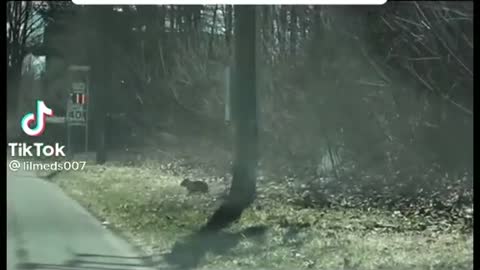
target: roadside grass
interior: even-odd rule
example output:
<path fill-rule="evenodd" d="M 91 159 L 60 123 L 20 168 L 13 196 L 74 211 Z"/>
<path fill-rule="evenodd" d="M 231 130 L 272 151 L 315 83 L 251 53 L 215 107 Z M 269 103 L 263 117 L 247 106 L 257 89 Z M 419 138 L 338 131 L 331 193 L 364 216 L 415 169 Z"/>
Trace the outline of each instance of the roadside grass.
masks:
<path fill-rule="evenodd" d="M 263 186 L 259 183 L 259 198 L 255 203 L 230 230 L 237 231 L 250 226 L 264 225 L 268 227 L 266 235 L 260 239 L 245 238 L 234 248 L 226 254 L 208 254 L 199 269 L 353 269 L 357 270 L 384 269 L 473 269 L 473 234 L 460 231 L 461 224 L 434 224 L 421 217 L 407 217 L 392 212 L 372 209 L 366 210 L 338 208 L 318 209 L 304 209 L 286 202 L 292 196 L 279 186 Z M 52 180 L 112 228 L 120 232 L 130 241 L 150 256 L 169 251 L 175 242 L 203 225 L 219 204 L 218 199 L 227 186 L 222 182 L 209 183 L 216 188 L 211 195 L 189 195 L 179 186 L 184 176 L 160 168 L 155 164 L 147 164 L 141 167 L 107 166 L 89 166 L 83 171 L 61 173 Z"/>

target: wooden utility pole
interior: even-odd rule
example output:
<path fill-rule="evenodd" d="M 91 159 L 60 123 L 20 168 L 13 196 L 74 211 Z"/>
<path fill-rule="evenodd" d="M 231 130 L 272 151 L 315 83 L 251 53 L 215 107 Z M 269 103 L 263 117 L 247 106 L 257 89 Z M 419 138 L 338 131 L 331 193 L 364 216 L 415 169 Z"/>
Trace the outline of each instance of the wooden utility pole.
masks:
<path fill-rule="evenodd" d="M 92 51 L 93 81 L 95 97 L 91 97 L 94 102 L 93 107 L 93 115 L 92 119 L 95 130 L 93 134 L 96 147 L 96 160 L 97 164 L 103 164 L 106 160 L 107 156 L 106 141 L 106 117 L 108 110 L 108 105 L 107 101 L 109 96 L 111 96 L 111 86 L 112 70 L 111 63 L 112 59 L 111 52 L 111 44 L 109 36 L 111 29 L 111 15 L 113 11 L 111 6 L 92 6 L 90 12 L 95 21 L 96 29 L 96 34 L 93 42 Z"/>

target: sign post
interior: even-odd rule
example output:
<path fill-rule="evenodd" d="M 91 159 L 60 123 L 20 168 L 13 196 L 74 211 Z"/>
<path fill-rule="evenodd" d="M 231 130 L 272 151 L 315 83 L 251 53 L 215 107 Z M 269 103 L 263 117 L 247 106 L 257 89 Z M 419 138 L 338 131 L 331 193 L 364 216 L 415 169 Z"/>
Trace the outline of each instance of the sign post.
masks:
<path fill-rule="evenodd" d="M 228 125 L 230 123 L 231 119 L 231 74 L 231 70 L 230 66 L 227 66 L 225 70 L 225 117 L 225 121 Z"/>
<path fill-rule="evenodd" d="M 89 122 L 88 111 L 88 103 L 90 78 L 89 74 L 90 70 L 90 66 L 82 66 L 72 65 L 68 68 L 70 83 L 69 96 L 67 102 L 66 124 L 67 130 L 67 150 L 70 157 L 74 154 L 72 142 L 72 137 L 77 138 L 78 133 L 72 133 L 72 130 L 80 128 L 84 128 L 84 135 L 83 148 L 85 152 L 88 152 L 89 143 L 88 140 L 88 126 Z"/>

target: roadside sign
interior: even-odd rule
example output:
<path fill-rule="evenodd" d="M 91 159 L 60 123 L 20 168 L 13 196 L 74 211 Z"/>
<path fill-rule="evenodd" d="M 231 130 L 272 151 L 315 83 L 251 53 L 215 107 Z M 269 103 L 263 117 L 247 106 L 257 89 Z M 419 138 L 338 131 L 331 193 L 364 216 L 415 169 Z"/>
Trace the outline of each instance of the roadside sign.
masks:
<path fill-rule="evenodd" d="M 72 85 L 72 90 L 75 91 L 80 91 L 85 92 L 86 90 L 86 86 L 84 82 L 73 82 Z"/>
<path fill-rule="evenodd" d="M 85 93 L 77 90 L 77 91 L 71 93 L 68 101 L 67 108 L 67 122 L 69 125 L 82 126 L 86 125 L 87 121 L 86 95 Z"/>
<path fill-rule="evenodd" d="M 87 101 L 87 98 L 85 93 L 81 92 L 72 92 L 70 96 L 72 104 L 79 105 L 85 105 Z"/>
<path fill-rule="evenodd" d="M 69 74 L 70 86 L 68 90 L 69 95 L 67 101 L 65 120 L 67 129 L 67 144 L 70 157 L 75 153 L 71 146 L 77 142 L 72 142 L 72 140 L 78 141 L 77 132 L 75 131 L 77 127 L 84 129 L 84 141 L 80 143 L 84 144 L 84 151 L 87 152 L 89 148 L 88 136 L 89 122 L 89 117 L 88 112 L 89 106 L 88 102 L 90 83 L 90 66 L 85 66 L 72 65 L 68 67 Z"/>
<path fill-rule="evenodd" d="M 84 110 L 84 108 L 77 106 L 72 106 L 67 114 L 67 120 L 70 125 L 82 125 L 82 126 L 86 124 L 86 110 Z"/>

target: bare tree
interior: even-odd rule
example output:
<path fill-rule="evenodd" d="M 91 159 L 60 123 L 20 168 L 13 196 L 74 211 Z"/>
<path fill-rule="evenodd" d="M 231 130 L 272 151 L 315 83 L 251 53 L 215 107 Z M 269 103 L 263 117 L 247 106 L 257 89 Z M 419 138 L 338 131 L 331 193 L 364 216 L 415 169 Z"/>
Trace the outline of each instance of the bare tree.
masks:
<path fill-rule="evenodd" d="M 8 111 L 12 112 L 16 110 L 19 95 L 18 91 L 20 79 L 21 80 L 23 60 L 35 43 L 39 41 L 41 27 L 43 27 L 43 19 L 37 12 L 40 8 L 44 7 L 44 2 L 8 1 L 7 4 L 7 80 L 8 78 L 7 85 Z"/>

